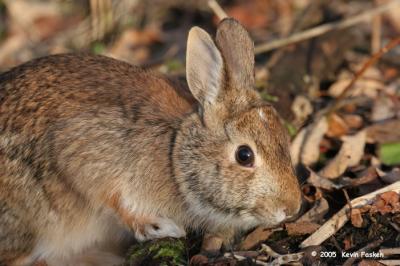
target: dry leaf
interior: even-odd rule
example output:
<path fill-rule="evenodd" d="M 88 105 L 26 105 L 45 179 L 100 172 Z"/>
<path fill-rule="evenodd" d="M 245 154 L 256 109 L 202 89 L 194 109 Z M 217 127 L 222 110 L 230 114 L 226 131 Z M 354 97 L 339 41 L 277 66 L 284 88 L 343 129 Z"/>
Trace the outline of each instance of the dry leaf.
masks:
<path fill-rule="evenodd" d="M 324 198 L 320 198 L 319 200 L 315 201 L 313 207 L 299 218 L 296 222 L 310 222 L 317 223 L 323 220 L 324 215 L 329 211 L 329 206 L 327 200 Z"/>
<path fill-rule="evenodd" d="M 293 223 L 289 223 L 285 224 L 285 227 L 289 236 L 297 235 L 301 235 L 310 234 L 316 231 L 320 226 L 319 224 L 310 222 L 297 222 Z"/>
<path fill-rule="evenodd" d="M 241 251 L 242 250 L 248 250 L 256 246 L 262 242 L 263 242 L 269 238 L 275 230 L 269 229 L 262 227 L 258 227 L 253 231 L 249 234 L 246 237 L 242 242 L 240 246 Z"/>
<path fill-rule="evenodd" d="M 311 169 L 309 167 L 308 170 L 310 172 L 310 176 L 309 176 L 307 181 L 314 186 L 320 188 L 330 191 L 334 189 L 338 189 L 342 187 L 342 185 L 339 185 L 334 183 L 330 180 L 326 178 L 320 176 Z"/>
<path fill-rule="evenodd" d="M 400 204 L 399 200 L 400 198 L 399 194 L 393 191 L 388 191 L 386 192 L 381 194 L 377 196 L 372 206 L 371 207 L 371 213 L 380 212 L 382 215 L 388 213 L 396 213 L 400 211 Z"/>
<path fill-rule="evenodd" d="M 357 208 L 353 209 L 351 209 L 351 215 L 350 213 L 351 222 L 354 227 L 361 228 L 363 224 L 363 220 L 361 212 L 361 210 Z"/>
<path fill-rule="evenodd" d="M 358 265 L 359 266 L 381 266 L 386 265 L 379 262 L 380 261 L 373 260 L 361 260 Z"/>
<path fill-rule="evenodd" d="M 312 203 L 322 198 L 322 194 L 321 189 L 310 184 L 303 184 L 301 188 L 303 195 L 304 199 L 309 202 Z"/>
<path fill-rule="evenodd" d="M 385 172 L 379 169 L 377 169 L 377 172 L 379 176 L 385 183 L 389 183 L 390 184 L 396 182 L 400 180 L 400 169 L 398 168 L 394 168 L 389 172 Z"/>
<path fill-rule="evenodd" d="M 344 246 L 344 250 L 348 250 L 352 248 L 353 246 L 351 235 L 350 236 L 346 236 L 344 240 L 343 241 Z"/>
<path fill-rule="evenodd" d="M 191 257 L 189 265 L 193 266 L 200 265 L 204 265 L 208 263 L 209 261 L 209 260 L 206 256 L 201 254 L 196 254 L 198 255 L 195 255 Z"/>
<path fill-rule="evenodd" d="M 328 128 L 328 124 L 326 118 L 324 117 L 317 122 L 312 124 L 301 130 L 295 138 L 291 145 L 290 150 L 293 163 L 295 165 L 301 162 L 306 165 L 310 165 L 318 161 L 320 153 L 319 145 L 322 139 Z"/>
<path fill-rule="evenodd" d="M 395 115 L 395 107 L 393 102 L 390 98 L 383 96 L 381 96 L 374 100 L 374 102 L 371 115 L 371 121 L 375 122 L 389 119 L 394 117 Z"/>
<path fill-rule="evenodd" d="M 366 128 L 367 136 L 367 142 L 370 143 L 383 143 L 396 142 L 400 141 L 400 119 L 394 119 L 379 123 L 373 124 L 373 125 Z"/>
<path fill-rule="evenodd" d="M 329 116 L 328 122 L 329 124 L 327 134 L 330 137 L 340 137 L 349 133 L 349 128 L 345 121 L 338 115 L 337 114 L 333 114 Z"/>
<path fill-rule="evenodd" d="M 297 95 L 292 104 L 291 109 L 295 117 L 296 124 L 301 124 L 311 115 L 313 111 L 313 107 L 309 99 L 302 95 Z"/>
<path fill-rule="evenodd" d="M 363 173 L 358 174 L 356 178 L 353 178 L 343 177 L 340 183 L 347 186 L 356 187 L 363 184 L 369 183 L 377 179 L 378 175 L 378 174 L 375 167 L 371 166 L 372 167 L 369 167 L 365 170 L 361 172 Z"/>
<path fill-rule="evenodd" d="M 361 116 L 360 115 L 352 114 L 345 114 L 344 116 L 343 114 L 343 119 L 346 124 L 347 124 L 349 128 L 354 129 L 358 129 L 362 127 L 363 125 L 363 120 Z"/>
<path fill-rule="evenodd" d="M 371 77 L 365 78 L 367 74 L 364 74 L 364 78 L 362 78 L 355 82 L 349 96 L 353 97 L 358 96 L 366 96 L 373 99 L 377 97 L 379 91 L 384 88 L 384 84 L 380 81 L 374 78 L 369 78 Z M 349 77 L 348 78 L 349 74 L 345 74 L 339 76 L 338 80 L 333 84 L 331 86 L 328 91 L 328 94 L 333 97 L 338 97 L 348 85 L 353 77 Z"/>
<path fill-rule="evenodd" d="M 346 136 L 342 137 L 343 143 L 338 153 L 319 173 L 320 176 L 331 179 L 336 178 L 343 174 L 348 167 L 356 166 L 360 161 L 364 153 L 364 149 L 366 140 L 366 132 L 363 130 L 358 133 L 352 136 Z"/>

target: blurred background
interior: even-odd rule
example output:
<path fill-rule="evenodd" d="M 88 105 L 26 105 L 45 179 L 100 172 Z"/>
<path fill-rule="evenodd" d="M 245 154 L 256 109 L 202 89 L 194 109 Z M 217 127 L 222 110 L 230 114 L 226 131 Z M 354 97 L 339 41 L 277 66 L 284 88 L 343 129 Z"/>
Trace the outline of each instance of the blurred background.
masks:
<path fill-rule="evenodd" d="M 219 21 L 218 10 L 212 7 L 212 1 L 202 0 L 67 0 L 0 0 L 0 72 L 34 58 L 56 53 L 73 52 L 86 52 L 102 54 L 148 68 L 153 68 L 165 73 L 184 77 L 185 48 L 188 31 L 194 25 L 200 26 L 213 34 Z M 368 16 L 361 22 L 354 23 L 339 30 L 330 30 L 313 38 L 308 38 L 296 44 L 282 46 L 268 51 L 258 49 L 256 57 L 257 65 L 256 74 L 257 86 L 265 99 L 273 102 L 283 115 L 296 128 L 302 125 L 315 108 L 324 103 L 325 97 L 334 97 L 343 83 L 371 53 L 376 51 L 389 40 L 400 34 L 400 9 L 390 8 L 381 16 Z M 256 49 L 275 40 L 328 23 L 336 23 L 353 18 L 362 13 L 370 13 L 379 6 L 388 5 L 391 0 L 339 0 L 335 1 L 321 0 L 220 0 L 219 6 L 226 14 L 239 20 L 250 32 L 256 44 Z M 383 56 L 382 61 L 387 63 L 384 70 L 369 71 L 376 81 L 368 86 L 379 86 L 379 80 L 387 81 L 395 77 L 400 63 L 400 47 Z M 340 74 L 342 84 L 336 84 Z M 296 99 L 296 106 L 291 105 Z"/>

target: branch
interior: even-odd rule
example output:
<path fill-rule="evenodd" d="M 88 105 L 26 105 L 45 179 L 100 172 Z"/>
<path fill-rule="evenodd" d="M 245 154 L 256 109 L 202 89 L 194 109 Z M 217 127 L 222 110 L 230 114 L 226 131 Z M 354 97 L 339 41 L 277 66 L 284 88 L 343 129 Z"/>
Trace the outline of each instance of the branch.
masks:
<path fill-rule="evenodd" d="M 212 11 L 216 14 L 219 19 L 222 20 L 228 16 L 224 10 L 221 7 L 216 0 L 208 0 L 208 5 Z"/>
<path fill-rule="evenodd" d="M 255 47 L 255 54 L 259 54 L 262 53 L 285 46 L 299 42 L 322 35 L 326 33 L 331 31 L 344 29 L 355 25 L 362 22 L 370 19 L 380 14 L 393 9 L 400 6 L 400 0 L 394 0 L 390 2 L 367 11 L 353 17 L 348 18 L 338 22 L 327 23 L 322 25 L 290 36 L 286 38 L 276 40 L 263 44 L 259 45 Z"/>
<path fill-rule="evenodd" d="M 346 206 L 333 216 L 323 225 L 319 229 L 300 244 L 300 247 L 303 248 L 315 245 L 319 245 L 327 239 L 332 235 L 336 233 L 349 219 L 347 213 L 350 208 L 347 204 Z M 352 208 L 357 208 L 365 205 L 369 203 L 376 196 L 385 192 L 390 191 L 400 192 L 400 180 L 388 186 L 382 188 L 366 195 L 362 196 L 352 200 L 351 203 Z"/>

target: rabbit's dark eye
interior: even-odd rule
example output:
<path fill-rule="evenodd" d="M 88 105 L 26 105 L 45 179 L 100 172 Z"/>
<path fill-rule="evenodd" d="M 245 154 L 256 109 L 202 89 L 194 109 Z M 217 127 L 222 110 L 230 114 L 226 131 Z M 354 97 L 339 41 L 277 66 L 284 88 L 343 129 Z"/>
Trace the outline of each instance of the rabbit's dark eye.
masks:
<path fill-rule="evenodd" d="M 236 152 L 236 160 L 240 165 L 248 167 L 252 167 L 254 162 L 254 154 L 250 147 L 249 147 L 245 145 L 241 145 L 243 146 L 239 146 Z"/>

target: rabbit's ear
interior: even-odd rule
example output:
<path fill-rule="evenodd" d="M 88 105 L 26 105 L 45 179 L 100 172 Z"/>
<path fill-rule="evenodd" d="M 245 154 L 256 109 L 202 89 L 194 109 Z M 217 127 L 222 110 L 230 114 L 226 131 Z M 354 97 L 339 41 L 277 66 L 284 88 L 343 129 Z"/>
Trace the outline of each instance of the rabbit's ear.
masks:
<path fill-rule="evenodd" d="M 252 88 L 254 85 L 254 44 L 247 31 L 239 22 L 231 18 L 227 18 L 220 23 L 217 30 L 216 39 L 216 44 L 221 52 L 224 59 L 229 82 L 231 86 L 238 89 L 247 88 Z"/>
<path fill-rule="evenodd" d="M 224 65 L 222 57 L 218 49 L 208 33 L 198 27 L 193 27 L 189 33 L 187 45 L 186 66 L 186 74 L 189 87 L 190 90 L 194 96 L 199 102 L 205 108 L 216 103 L 217 99 L 221 92 L 224 80 Z"/>

